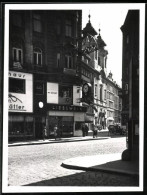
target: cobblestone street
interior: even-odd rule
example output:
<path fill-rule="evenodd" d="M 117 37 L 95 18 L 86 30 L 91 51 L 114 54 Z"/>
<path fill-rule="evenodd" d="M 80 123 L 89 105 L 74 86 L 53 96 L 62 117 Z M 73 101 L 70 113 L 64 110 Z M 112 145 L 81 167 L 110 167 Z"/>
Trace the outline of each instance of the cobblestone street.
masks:
<path fill-rule="evenodd" d="M 114 138 L 98 140 L 95 140 L 79 142 L 61 143 L 48 144 L 36 145 L 9 147 L 9 163 L 8 167 L 9 185 L 14 186 L 24 185 L 39 186 L 137 186 L 138 184 L 137 179 L 129 176 L 122 176 L 122 175 L 98 172 L 94 172 L 68 169 L 61 167 L 62 161 L 70 158 L 82 156 L 100 154 L 121 153 L 126 147 L 125 137 L 118 137 Z"/>

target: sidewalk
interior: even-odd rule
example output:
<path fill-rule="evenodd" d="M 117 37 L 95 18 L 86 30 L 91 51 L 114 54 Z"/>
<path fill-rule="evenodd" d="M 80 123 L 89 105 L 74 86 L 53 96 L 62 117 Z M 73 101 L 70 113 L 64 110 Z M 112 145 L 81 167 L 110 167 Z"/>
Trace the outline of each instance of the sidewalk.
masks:
<path fill-rule="evenodd" d="M 90 156 L 80 157 L 73 158 L 65 160 L 62 164 L 62 166 L 66 168 L 73 169 L 89 171 L 96 171 L 94 172 L 100 171 L 110 173 L 119 174 L 130 175 L 138 178 L 139 174 L 139 164 L 138 162 L 130 161 L 122 161 L 121 158 L 121 153 L 117 153 L 115 154 L 106 154 Z"/>
<path fill-rule="evenodd" d="M 93 136 L 86 136 L 84 137 L 75 137 L 61 138 L 54 140 L 56 139 L 46 139 L 43 141 L 42 139 L 38 140 L 34 140 L 22 141 L 13 141 L 9 142 L 8 146 L 10 147 L 17 146 L 31 145 L 44 144 L 58 143 L 67 142 L 85 141 L 94 140 L 96 140 L 107 139 L 111 137 L 99 137 L 99 136 L 96 138 L 91 137 Z"/>

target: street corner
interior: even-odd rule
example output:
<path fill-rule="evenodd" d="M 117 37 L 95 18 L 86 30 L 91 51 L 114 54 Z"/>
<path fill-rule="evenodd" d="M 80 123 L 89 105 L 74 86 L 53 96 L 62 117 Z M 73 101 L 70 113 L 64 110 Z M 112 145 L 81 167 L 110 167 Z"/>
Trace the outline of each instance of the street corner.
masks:
<path fill-rule="evenodd" d="M 64 161 L 63 160 L 62 166 L 68 168 L 79 168 L 81 167 L 83 169 L 92 167 L 100 165 L 105 164 L 112 161 L 121 160 L 121 153 L 118 153 L 114 154 L 106 154 L 90 156 L 79 157 L 68 159 Z"/>

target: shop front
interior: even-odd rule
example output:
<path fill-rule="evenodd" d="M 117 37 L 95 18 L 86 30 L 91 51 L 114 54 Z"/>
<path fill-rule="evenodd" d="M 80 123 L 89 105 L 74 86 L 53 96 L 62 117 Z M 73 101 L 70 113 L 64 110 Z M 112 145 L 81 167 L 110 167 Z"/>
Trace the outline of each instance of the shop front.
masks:
<path fill-rule="evenodd" d="M 9 71 L 9 84 L 8 103 L 8 109 L 9 115 L 8 120 L 9 136 L 9 140 L 22 139 L 26 138 L 26 137 L 30 138 L 34 136 L 34 128 L 33 109 L 33 89 L 32 91 L 33 83 L 33 75 L 31 74 L 20 72 Z"/>
<path fill-rule="evenodd" d="M 57 125 L 60 132 L 60 136 L 64 137 L 71 136 L 78 136 L 79 132 L 77 131 L 81 131 L 81 127 L 80 129 L 81 123 L 84 123 L 84 117 L 86 109 L 85 107 L 76 106 L 66 105 L 67 106 L 59 105 L 50 105 L 48 106 L 49 110 L 47 113 L 47 130 L 50 138 L 54 136 L 54 129 L 55 125 Z"/>

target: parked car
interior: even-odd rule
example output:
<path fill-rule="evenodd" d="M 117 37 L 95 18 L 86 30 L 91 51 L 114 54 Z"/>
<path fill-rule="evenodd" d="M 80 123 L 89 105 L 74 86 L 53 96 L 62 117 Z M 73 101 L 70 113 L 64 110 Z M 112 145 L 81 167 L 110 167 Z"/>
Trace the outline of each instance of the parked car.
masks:
<path fill-rule="evenodd" d="M 126 134 L 126 129 L 122 127 L 120 123 L 116 123 L 114 124 L 115 132 L 113 133 L 117 134 L 124 135 Z"/>

